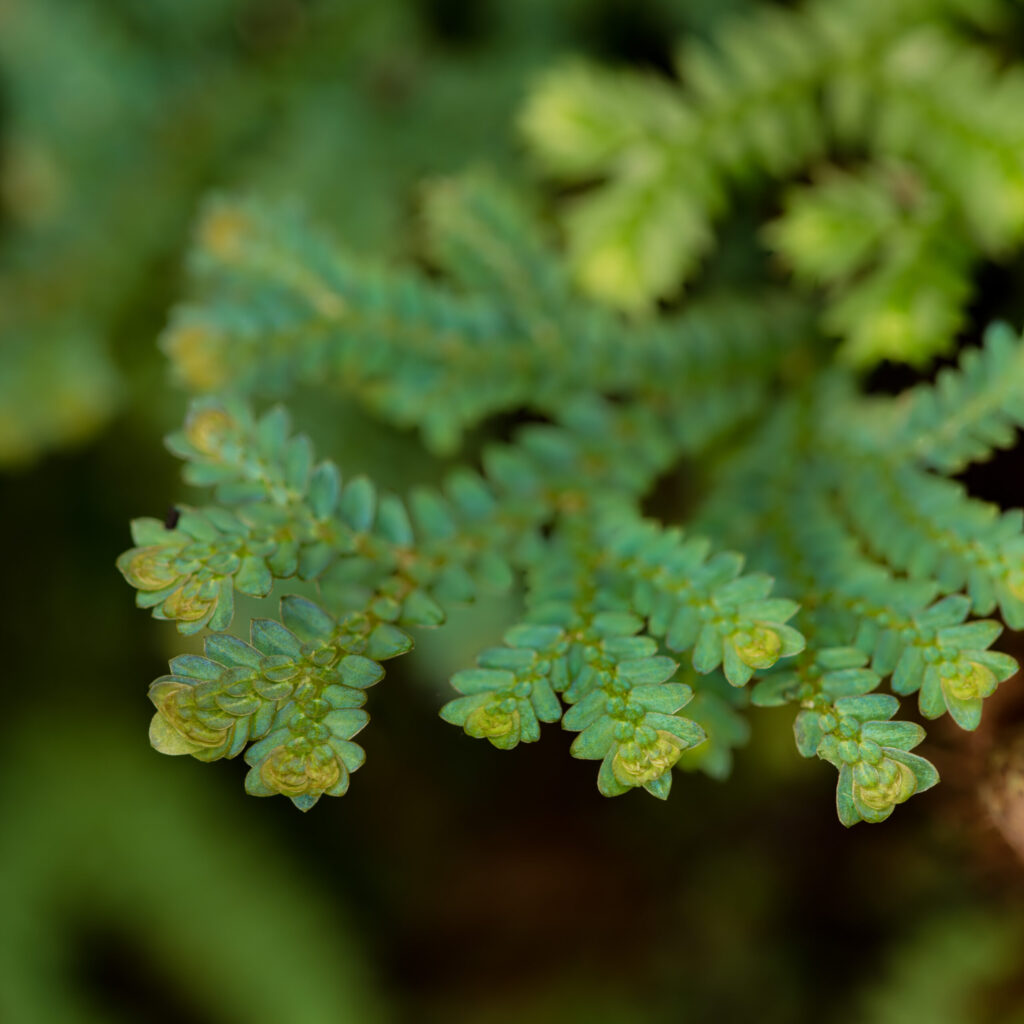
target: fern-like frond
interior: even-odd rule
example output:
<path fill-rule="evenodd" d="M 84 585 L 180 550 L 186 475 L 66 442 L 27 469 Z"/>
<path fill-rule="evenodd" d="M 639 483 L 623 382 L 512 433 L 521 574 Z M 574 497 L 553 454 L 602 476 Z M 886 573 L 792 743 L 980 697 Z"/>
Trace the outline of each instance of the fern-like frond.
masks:
<path fill-rule="evenodd" d="M 433 181 L 426 186 L 423 208 L 430 254 L 441 268 L 470 292 L 479 292 L 509 304 L 527 319 L 541 315 L 559 320 L 570 297 L 565 266 L 541 233 L 538 219 L 525 207 L 522 198 L 495 177 L 481 172 Z"/>
<path fill-rule="evenodd" d="M 367 723 L 365 690 L 384 676 L 380 661 L 409 650 L 412 640 L 386 624 L 366 637 L 345 620 L 337 621 L 315 603 L 290 595 L 280 604 L 283 624 L 267 619 L 252 620 L 250 644 L 226 633 L 212 633 L 205 641 L 205 657 L 184 654 L 170 661 L 170 674 L 157 679 L 150 688 L 150 698 L 157 710 L 151 725 L 150 740 L 155 749 L 171 755 L 188 754 L 205 761 L 236 756 L 250 744 L 245 756 L 252 769 L 246 779 L 246 790 L 253 795 L 285 794 L 302 810 L 310 809 L 322 794 L 336 796 L 348 791 L 350 773 L 361 767 L 366 755 L 352 739 Z"/>
<path fill-rule="evenodd" d="M 746 546 L 758 566 L 764 565 L 779 574 L 779 592 L 800 597 L 802 608 L 795 621 L 815 652 L 831 646 L 859 648 L 880 682 L 890 676 L 893 691 L 900 694 L 918 693 L 921 713 L 932 719 L 948 711 L 962 728 L 975 729 L 980 721 L 983 700 L 1018 669 L 1012 657 L 990 649 L 1002 626 L 989 620 L 966 621 L 972 609 L 986 615 L 999 604 L 1012 624 L 1021 620 L 1016 594 L 1024 545 L 1020 514 L 997 515 L 995 508 L 967 499 L 958 485 L 937 479 L 908 464 L 896 469 L 881 452 L 850 457 L 812 417 L 826 403 L 813 403 L 799 415 L 796 407 L 779 410 L 774 429 L 765 431 L 745 458 L 738 461 L 722 502 L 734 504 L 750 494 L 752 521 L 767 539 Z M 803 446 L 806 461 L 792 460 L 783 473 L 772 472 L 767 453 L 781 445 Z M 716 514 L 712 509 L 700 518 L 706 522 Z"/>
<path fill-rule="evenodd" d="M 970 463 L 989 458 L 994 449 L 1011 447 L 1024 420 L 1024 345 L 1008 325 L 998 324 L 987 329 L 981 349 L 965 349 L 956 368 L 941 369 L 934 385 L 921 384 L 897 398 L 866 401 L 849 409 L 850 417 L 844 427 L 832 423 L 833 434 L 843 433 L 860 445 L 895 461 L 909 461 L 947 473 L 957 473 Z"/>
<path fill-rule="evenodd" d="M 743 557 L 734 552 L 711 552 L 711 543 L 700 537 L 685 537 L 678 528 L 666 530 L 653 523 L 618 513 L 607 516 L 600 524 L 598 540 L 636 609 L 647 618 L 651 634 L 664 637 L 667 647 L 674 652 L 692 651 L 692 664 L 697 673 L 706 674 L 722 666 L 727 680 L 734 686 L 744 686 L 756 672 L 800 651 L 805 643 L 799 632 L 785 624 L 798 610 L 794 601 L 770 597 L 772 578 L 756 573 L 742 575 Z"/>
<path fill-rule="evenodd" d="M 576 632 L 578 666 L 563 694 L 571 706 L 562 719 L 564 729 L 579 733 L 571 746 L 574 757 L 601 761 L 597 786 L 604 795 L 615 797 L 639 785 L 657 798 L 667 798 L 671 785 L 671 769 L 684 751 L 705 742 L 705 732 L 691 719 L 678 713 L 691 701 L 692 691 L 685 684 L 670 682 L 678 665 L 670 658 L 656 654 L 659 646 L 653 638 L 636 635 L 642 627 L 642 619 L 609 611 L 595 615 L 584 629 Z"/>
<path fill-rule="evenodd" d="M 441 716 L 503 749 L 539 738 L 539 723 L 561 720 L 563 728 L 580 733 L 572 746 L 573 756 L 603 761 L 597 782 L 601 792 L 613 797 L 639 785 L 661 799 L 669 794 L 672 768 L 687 751 L 700 751 L 707 735 L 694 719 L 680 713 L 694 695 L 692 687 L 674 680 L 678 663 L 660 652 L 655 636 L 666 634 L 666 611 L 652 612 L 651 602 L 632 581 L 637 561 L 622 561 L 627 545 L 655 557 L 651 540 L 663 539 L 661 554 L 677 548 L 672 582 L 657 580 L 670 601 L 676 622 L 689 615 L 700 620 L 692 636 L 682 637 L 679 625 L 666 641 L 671 650 L 685 651 L 696 645 L 692 664 L 699 673 L 711 673 L 724 659 L 732 686 L 743 686 L 755 672 L 799 651 L 803 638 L 780 621 L 794 614 L 794 603 L 761 600 L 772 584 L 764 577 L 739 577 L 740 565 L 734 557 L 708 558 L 707 545 L 697 542 L 684 550 L 676 533 L 652 537 L 652 524 L 628 521 L 608 507 L 595 534 L 592 523 L 570 518 L 527 578 L 528 620 L 505 634 L 506 646 L 482 652 L 477 668 L 457 673 L 451 683 L 462 695 L 444 707 Z M 736 735 L 736 725 L 722 720 L 721 708 L 705 700 L 703 712 L 724 729 L 716 738 L 719 745 Z M 719 767 L 724 753 L 720 745 L 713 756 Z"/>
<path fill-rule="evenodd" d="M 884 677 L 892 673 L 894 691 L 905 694 L 921 690 L 921 713 L 936 718 L 948 709 L 963 728 L 974 729 L 980 720 L 982 698 L 990 695 L 997 683 L 1016 672 L 1016 663 L 1008 656 L 987 650 L 1002 630 L 997 623 L 982 620 L 963 625 L 971 608 L 971 600 L 960 593 L 935 601 L 941 587 L 932 576 L 918 581 L 896 577 L 883 563 L 874 561 L 836 513 L 832 496 L 805 485 L 794 490 L 785 527 L 803 552 L 802 564 L 814 583 L 818 603 L 836 613 L 833 623 L 844 631 L 837 634 L 837 642 L 853 643 L 872 657 L 872 668 Z M 939 682 L 946 701 L 933 699 Z"/>
<path fill-rule="evenodd" d="M 847 132 L 854 130 L 880 155 L 908 159 L 919 165 L 953 203 L 968 226 L 971 239 L 986 253 L 999 256 L 1024 238 L 1024 186 L 1022 180 L 1024 137 L 1017 114 L 1024 100 L 1024 71 L 1001 69 L 996 56 L 936 25 L 926 25 L 897 39 L 860 83 L 848 83 L 849 89 L 863 88 L 863 95 L 843 102 L 859 111 L 861 123 L 845 125 Z"/>
<path fill-rule="evenodd" d="M 572 755 L 599 761 L 598 790 L 610 796 L 641 788 L 665 798 L 676 766 L 723 775 L 745 734 L 746 686 L 754 683 L 754 703 L 793 705 L 799 751 L 834 764 L 841 821 L 879 821 L 938 778 L 916 749 L 923 730 L 894 720 L 901 696 L 915 696 L 922 715 L 977 728 L 985 701 L 1018 665 L 995 647 L 1003 625 L 1024 625 L 1024 514 L 998 512 L 944 477 L 1012 442 L 1024 417 L 1024 343 L 1000 327 L 935 381 L 890 399 L 862 395 L 854 372 L 882 356 L 921 364 L 951 341 L 981 225 L 918 150 L 899 152 L 857 120 L 857 103 L 899 66 L 909 77 L 890 97 L 897 106 L 920 84 L 898 62 L 962 9 L 958 0 L 868 6 L 859 0 L 824 0 L 798 12 L 772 10 L 723 32 L 685 57 L 683 89 L 572 69 L 528 110 L 527 121 L 551 146 L 550 168 L 578 183 L 598 182 L 572 200 L 575 244 L 587 251 L 575 273 L 635 310 L 668 291 L 699 247 L 683 221 L 706 235 L 728 191 L 751 177 L 790 174 L 842 136 L 866 143 L 867 161 L 796 190 L 768 236 L 803 281 L 829 290 L 825 327 L 844 339 L 837 366 L 808 321 L 809 302 L 715 293 L 657 318 L 628 317 L 578 296 L 542 229 L 515 192 L 483 173 L 435 183 L 427 195 L 426 246 L 435 273 L 366 265 L 291 208 L 219 199 L 205 211 L 193 262 L 198 298 L 179 311 L 163 342 L 181 377 L 200 397 L 168 446 L 186 461 L 186 482 L 213 491 L 210 503 L 134 523 L 135 546 L 118 563 L 144 606 L 189 634 L 210 628 L 204 656 L 182 656 L 154 686 L 154 746 L 208 760 L 246 753 L 251 793 L 285 793 L 301 807 L 344 791 L 362 760 L 365 690 L 383 676 L 382 661 L 409 651 L 416 628 L 444 627 L 451 608 L 489 590 L 521 589 L 524 607 L 501 636 L 482 638 L 475 665 L 454 671 L 442 718 L 502 750 L 538 740 L 545 722 L 574 733 Z M 321 460 L 279 406 L 257 416 L 247 402 L 301 386 L 335 388 L 390 424 L 416 428 L 432 449 L 451 454 L 469 429 L 482 444 L 461 466 L 399 496 Z M 286 595 L 279 620 L 256 619 L 247 643 L 229 633 L 236 593 L 262 598 L 292 577 L 316 587 L 316 600 Z M 687 528 L 646 517 L 674 489 L 703 502 Z M 500 412 L 543 420 L 514 430 L 510 444 L 487 445 L 488 420 Z"/>
<path fill-rule="evenodd" d="M 860 821 L 879 822 L 889 817 L 897 805 L 937 784 L 939 775 L 931 763 L 910 751 L 924 740 L 924 730 L 914 723 L 890 721 L 900 705 L 895 697 L 873 693 L 881 681 L 879 675 L 866 667 L 867 656 L 855 647 L 832 647 L 819 650 L 813 658 L 802 659 L 794 668 L 771 675 L 756 685 L 751 697 L 755 705 L 764 707 L 791 704 L 800 707 L 794 726 L 798 750 L 805 757 L 818 756 L 838 769 L 837 808 L 840 821 L 847 827 Z"/>
<path fill-rule="evenodd" d="M 203 510 L 182 508 L 173 527 L 152 518 L 134 521 L 135 546 L 118 561 L 123 574 L 139 590 L 139 602 L 188 633 L 211 627 L 204 658 L 180 657 L 150 691 L 158 710 L 151 737 L 157 749 L 211 759 L 238 754 L 249 741 L 250 792 L 284 792 L 305 809 L 321 794 L 339 795 L 362 759 L 351 738 L 365 723 L 362 691 L 383 674 L 378 662 L 410 649 L 409 627 L 440 625 L 447 603 L 472 599 L 480 585 L 509 586 L 514 568 L 545 561 L 549 572 L 560 563 L 547 555 L 540 527 L 590 508 L 613 507 L 643 491 L 672 454 L 642 410 L 618 412 L 601 404 L 578 403 L 564 411 L 562 427 L 530 426 L 520 431 L 516 444 L 485 451 L 485 476 L 458 470 L 440 491 L 421 487 L 406 502 L 380 494 L 364 476 L 343 483 L 333 463 L 316 463 L 308 438 L 291 434 L 287 415 L 278 407 L 256 420 L 241 401 L 199 400 L 169 446 L 187 461 L 186 478 L 193 484 L 212 487 L 219 504 Z M 536 651 L 518 665 L 527 675 L 509 674 L 508 655 L 485 655 L 476 674 L 455 677 L 455 686 L 472 698 L 449 712 L 473 734 L 494 735 L 495 707 L 515 716 L 516 728 L 500 735 L 532 739 L 537 720 L 550 720 L 551 706 L 532 667 Z M 228 634 L 236 591 L 258 597 L 269 595 L 275 579 L 318 579 L 330 612 L 297 596 L 282 602 L 283 624 L 257 619 L 248 645 Z M 703 594 L 716 601 L 712 627 L 732 610 L 715 574 L 685 598 L 695 608 Z M 620 569 L 591 547 L 568 569 L 571 578 Z M 562 626 L 586 630 L 596 610 Z M 550 612 L 549 594 L 531 593 L 530 599 Z M 758 664 L 789 653 L 775 647 Z M 735 624 L 741 643 L 750 615 Z M 526 697 L 534 710 L 512 703 Z M 621 451 L 609 443 L 618 434 Z M 753 585 L 762 595 L 767 581 Z"/>
<path fill-rule="evenodd" d="M 505 290 L 482 297 L 462 295 L 413 273 L 372 269 L 341 253 L 333 242 L 291 209 L 225 203 L 213 206 L 199 226 L 200 254 L 195 261 L 201 281 L 217 300 L 181 309 L 162 342 L 182 380 L 194 391 L 224 390 L 279 395 L 301 381 L 334 385 L 399 426 L 418 426 L 433 449 L 450 452 L 465 429 L 495 413 L 528 407 L 554 416 L 581 395 L 631 393 L 668 412 L 675 432 L 685 433 L 694 447 L 746 416 L 770 391 L 770 374 L 802 340 L 800 306 L 772 297 L 715 296 L 670 320 L 636 329 L 611 313 L 569 300 L 554 314 L 547 298 L 529 304 Z M 502 274 L 514 274 L 512 258 L 523 260 L 515 288 L 543 271 L 531 263 L 531 248 L 503 250 Z M 494 254 L 480 236 L 461 236 L 462 257 L 486 262 Z M 506 210 L 511 201 L 502 192 L 486 194 Z M 775 313 L 767 327 L 761 313 L 769 301 Z M 469 245 L 484 245 L 484 252 L 470 258 Z"/>
<path fill-rule="evenodd" d="M 864 544 L 893 568 L 914 578 L 936 580 L 944 592 L 968 591 L 974 612 L 989 615 L 997 606 L 1008 625 L 1016 630 L 1024 627 L 1024 514 L 1020 509 L 1001 513 L 998 507 L 969 498 L 962 485 L 909 466 L 897 468 L 879 459 L 846 462 L 839 481 L 842 502 Z"/>

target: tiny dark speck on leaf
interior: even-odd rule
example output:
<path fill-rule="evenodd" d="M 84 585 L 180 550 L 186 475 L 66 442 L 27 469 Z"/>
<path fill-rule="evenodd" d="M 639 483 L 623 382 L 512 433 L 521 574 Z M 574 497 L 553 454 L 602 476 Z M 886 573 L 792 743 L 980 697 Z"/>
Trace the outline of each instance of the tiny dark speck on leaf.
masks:
<path fill-rule="evenodd" d="M 180 512 L 178 508 L 172 505 L 168 510 L 165 517 L 164 524 L 165 528 L 170 530 L 175 528 L 180 518 Z"/>

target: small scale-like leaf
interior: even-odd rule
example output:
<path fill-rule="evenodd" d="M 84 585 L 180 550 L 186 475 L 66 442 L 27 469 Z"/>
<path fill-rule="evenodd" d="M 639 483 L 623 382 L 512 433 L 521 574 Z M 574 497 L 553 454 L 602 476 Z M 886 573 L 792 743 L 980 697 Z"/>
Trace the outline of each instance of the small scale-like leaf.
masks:
<path fill-rule="evenodd" d="M 515 677 L 513 673 L 505 670 L 486 668 L 471 668 L 456 672 L 451 679 L 452 686 L 462 694 L 473 694 L 485 692 L 510 690 L 515 684 Z"/>
<path fill-rule="evenodd" d="M 339 511 L 343 520 L 354 530 L 360 532 L 367 532 L 373 524 L 376 508 L 376 491 L 371 481 L 365 476 L 359 476 L 350 480 L 343 488 L 340 501 Z"/>
<path fill-rule="evenodd" d="M 235 587 L 239 592 L 256 597 L 263 597 L 269 594 L 273 585 L 273 578 L 264 558 L 253 555 L 242 558 L 241 567 L 235 575 Z"/>
<path fill-rule="evenodd" d="M 256 648 L 267 655 L 281 654 L 296 658 L 301 656 L 301 645 L 295 635 L 279 623 L 268 619 L 253 619 L 251 625 L 251 642 Z"/>
<path fill-rule="evenodd" d="M 642 659 L 625 661 L 619 663 L 617 670 L 620 677 L 637 686 L 647 686 L 661 683 L 670 678 L 676 671 L 677 663 L 668 657 L 651 657 Z"/>
<path fill-rule="evenodd" d="M 358 655 L 348 655 L 340 662 L 340 669 L 343 681 L 346 686 L 362 689 L 372 686 L 384 677 L 384 670 L 380 664 L 372 659 Z"/>
<path fill-rule="evenodd" d="M 288 595 L 282 598 L 281 605 L 282 618 L 285 625 L 302 640 L 308 642 L 326 642 L 331 638 L 336 628 L 336 622 L 332 617 L 314 602 L 297 595 Z"/>
<path fill-rule="evenodd" d="M 377 528 L 380 534 L 393 543 L 403 547 L 408 547 L 413 545 L 415 539 L 411 523 L 404 504 L 401 499 L 394 495 L 388 494 L 381 497 L 377 516 Z"/>
<path fill-rule="evenodd" d="M 615 721 L 608 717 L 602 717 L 578 734 L 571 747 L 571 752 L 575 757 L 583 759 L 594 759 L 603 758 L 614 742 Z"/>
<path fill-rule="evenodd" d="M 319 464 L 314 470 L 310 478 L 307 490 L 307 499 L 315 517 L 322 519 L 327 518 L 333 514 L 339 500 L 341 489 L 341 479 L 337 468 L 332 462 L 326 461 Z"/>
<path fill-rule="evenodd" d="M 402 601 L 401 614 L 401 621 L 405 624 L 424 627 L 432 627 L 441 625 L 445 620 L 445 614 L 442 608 L 423 590 L 414 590 Z"/>
<path fill-rule="evenodd" d="M 370 634 L 367 645 L 366 653 L 369 658 L 379 661 L 398 656 L 412 649 L 413 643 L 411 637 L 399 628 L 388 623 L 380 623 Z"/>

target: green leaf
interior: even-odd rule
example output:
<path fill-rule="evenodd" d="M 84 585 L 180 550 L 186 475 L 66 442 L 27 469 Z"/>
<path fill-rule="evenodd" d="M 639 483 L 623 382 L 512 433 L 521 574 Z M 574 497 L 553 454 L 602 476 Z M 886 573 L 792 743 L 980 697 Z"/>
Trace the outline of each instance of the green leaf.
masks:
<path fill-rule="evenodd" d="M 327 642 L 333 635 L 336 628 L 336 622 L 331 616 L 315 603 L 305 598 L 295 595 L 286 595 L 281 602 L 281 611 L 284 624 L 304 642 Z"/>
<path fill-rule="evenodd" d="M 357 655 L 347 655 L 340 662 L 341 675 L 345 685 L 353 688 L 364 689 L 375 684 L 383 678 L 385 673 L 381 665 L 370 658 Z"/>
<path fill-rule="evenodd" d="M 356 532 L 368 532 L 373 524 L 376 507 L 376 488 L 366 476 L 358 476 L 349 481 L 342 491 L 339 508 L 342 519 Z"/>
<path fill-rule="evenodd" d="M 332 462 L 324 461 L 317 466 L 310 477 L 307 494 L 310 507 L 314 515 L 318 518 L 324 519 L 332 515 L 339 501 L 341 490 L 341 481 L 338 469 Z"/>
<path fill-rule="evenodd" d="M 242 559 L 241 566 L 235 576 L 235 587 L 239 592 L 256 597 L 263 597 L 270 593 L 273 586 L 273 577 L 264 559 L 260 557 L 250 555 Z"/>
<path fill-rule="evenodd" d="M 484 692 L 509 690 L 515 685 L 515 677 L 512 672 L 493 669 L 476 668 L 461 670 L 451 677 L 451 685 L 462 694 L 475 694 Z"/>
<path fill-rule="evenodd" d="M 444 540 L 452 538 L 456 533 L 456 525 L 446 502 L 437 492 L 424 488 L 418 488 L 411 493 L 411 510 L 419 532 L 427 540 Z"/>
<path fill-rule="evenodd" d="M 382 535 L 394 544 L 405 547 L 413 546 L 414 536 L 411 523 L 403 502 L 394 495 L 383 495 L 380 500 L 377 518 L 377 528 Z"/>
<path fill-rule="evenodd" d="M 634 686 L 648 686 L 662 683 L 671 677 L 675 672 L 678 664 L 671 659 L 666 657 L 654 657 L 620 662 L 617 667 L 618 675 Z"/>
<path fill-rule="evenodd" d="M 269 619 L 253 619 L 251 625 L 251 641 L 254 647 L 264 654 L 269 655 L 281 654 L 291 657 L 299 657 L 301 653 L 301 646 L 295 635 L 279 623 Z"/>
<path fill-rule="evenodd" d="M 401 620 L 404 624 L 425 627 L 433 627 L 441 625 L 445 620 L 444 610 L 424 590 L 414 590 L 402 602 Z"/>
<path fill-rule="evenodd" d="M 367 656 L 373 660 L 380 661 L 401 655 L 412 649 L 413 643 L 411 637 L 400 629 L 387 623 L 381 623 L 374 628 L 369 637 L 366 650 Z"/>

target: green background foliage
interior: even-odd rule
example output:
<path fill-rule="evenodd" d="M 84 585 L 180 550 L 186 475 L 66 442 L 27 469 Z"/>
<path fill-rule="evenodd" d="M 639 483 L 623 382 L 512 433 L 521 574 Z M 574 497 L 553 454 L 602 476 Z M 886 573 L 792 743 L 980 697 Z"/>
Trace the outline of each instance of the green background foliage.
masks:
<path fill-rule="evenodd" d="M 844 830 L 829 812 L 835 778 L 792 755 L 792 709 L 770 709 L 794 678 L 769 674 L 752 693 L 761 710 L 748 739 L 745 692 L 689 669 L 662 686 L 656 656 L 637 678 L 642 689 L 697 688 L 680 712 L 716 739 L 681 756 L 671 800 L 603 800 L 594 788 L 595 766 L 568 760 L 555 730 L 511 755 L 465 739 L 435 714 L 457 687 L 470 702 L 445 714 L 465 727 L 475 701 L 546 637 L 503 636 L 520 603 L 495 587 L 388 667 L 387 694 L 372 694 L 373 727 L 359 736 L 371 761 L 344 798 L 299 816 L 287 802 L 246 800 L 242 759 L 214 767 L 154 755 L 144 740 L 151 709 L 140 687 L 167 659 L 203 648 L 135 611 L 110 563 L 134 514 L 205 501 L 198 488 L 183 493 L 160 439 L 183 422 L 182 375 L 216 372 L 194 340 L 210 307 L 193 302 L 155 344 L 182 286 L 190 224 L 211 193 L 260 195 L 259 210 L 294 196 L 360 256 L 449 267 L 472 289 L 489 287 L 486 271 L 460 248 L 466 222 L 449 176 L 471 165 L 518 184 L 565 168 L 529 162 L 514 126 L 532 85 L 592 60 L 656 83 L 657 101 L 622 88 L 623 116 L 642 134 L 632 103 L 672 122 L 698 75 L 669 80 L 675 40 L 697 50 L 720 31 L 735 32 L 723 135 L 762 123 L 760 149 L 722 155 L 703 223 L 676 193 L 647 252 L 656 274 L 612 274 L 637 321 L 632 338 L 660 366 L 665 340 L 636 312 L 655 295 L 675 301 L 682 276 L 698 296 L 677 314 L 696 340 L 732 316 L 730 360 L 749 367 L 738 411 L 763 399 L 763 331 L 782 342 L 790 324 L 819 320 L 856 364 L 886 356 L 923 365 L 960 330 L 969 349 L 991 319 L 1022 323 L 1017 209 L 988 161 L 959 160 L 948 179 L 921 174 L 950 152 L 948 138 L 908 136 L 908 101 L 890 79 L 860 78 L 894 105 L 887 129 L 867 139 L 854 121 L 828 162 L 786 144 L 806 113 L 799 80 L 763 110 L 756 105 L 759 60 L 742 41 L 771 23 L 781 41 L 807 27 L 765 3 L 395 2 L 0 0 L 0 464 L 0 504 L 8 543 L 3 672 L 8 698 L 0 796 L 5 825 L 0 843 L 0 1016 L 17 1021 L 630 1021 L 764 1020 L 1009 1022 L 1024 1019 L 1020 874 L 974 795 L 996 733 L 928 727 L 944 786 L 902 808 L 883 828 Z M 560 384 L 523 397 L 523 381 L 504 374 L 502 392 L 477 390 L 466 408 L 426 402 L 395 428 L 373 415 L 409 405 L 415 389 L 376 390 L 371 405 L 300 390 L 295 423 L 354 480 L 368 472 L 383 491 L 437 485 L 451 468 L 458 437 L 475 453 L 513 438 L 518 404 L 556 411 Z M 883 37 L 918 57 L 877 67 L 943 88 L 972 118 L 1002 63 L 1019 57 L 1020 20 L 1012 5 L 920 5 Z M 962 403 L 951 384 L 944 405 L 903 412 L 888 397 L 917 378 L 885 364 L 868 383 L 876 397 L 849 436 L 862 451 L 902 436 L 907 459 L 953 474 L 974 458 L 978 437 L 913 447 Z M 964 504 L 956 484 L 854 458 L 842 494 L 867 534 L 893 491 L 934 517 Z M 622 192 L 601 192 L 611 156 L 604 154 L 539 196 L 541 212 L 573 209 L 565 229 L 570 253 L 600 253 L 594 232 L 620 226 Z M 923 291 L 939 297 L 907 350 L 869 351 L 851 328 Z M 688 400 L 709 437 L 731 422 L 738 406 L 714 400 L 715 354 L 674 370 L 694 382 Z M 965 478 L 971 494 L 1010 508 L 1022 504 L 1020 464 L 1010 452 Z M 685 521 L 703 493 L 696 473 L 671 475 L 648 500 L 648 514 Z M 934 554 L 895 525 L 872 536 L 876 554 L 931 573 Z M 721 501 L 740 509 L 771 466 L 771 437 L 753 465 L 731 465 Z M 840 650 L 807 670 L 853 700 L 864 661 Z M 253 562 L 235 599 L 240 622 L 279 614 Z M 566 277 L 560 266 L 515 283 L 538 309 L 561 309 Z M 1009 345 L 995 334 L 967 378 L 1008 379 Z M 977 613 L 1016 616 L 1015 603 L 974 576 L 969 596 Z M 983 426 L 981 440 L 1003 444 L 1017 415 L 1010 395 Z M 970 541 L 1003 543 L 998 519 L 956 517 Z M 946 593 L 968 583 L 971 563 L 955 545 L 942 570 Z M 828 52 L 793 76 L 845 88 Z M 1017 153 L 993 101 L 976 127 Z M 845 431 L 849 395 L 829 393 L 821 422 Z M 576 280 L 607 282 L 621 257 L 575 266 Z M 988 715 L 1012 735 L 1016 699 L 1000 690 Z M 807 509 L 791 464 L 769 481 Z M 808 291 L 798 307 L 774 294 L 791 281 L 773 250 Z M 636 364 L 615 359 L 589 368 L 605 386 Z M 946 60 L 969 45 L 988 47 L 989 64 Z M 772 119 L 778 112 L 787 166 L 774 166 Z M 616 340 L 593 316 L 571 336 Z M 544 722 L 544 702 L 532 694 L 515 710 L 522 730 L 528 704 Z M 852 41 L 868 22 L 849 2 Z M 769 347 L 770 360 L 799 361 L 805 354 Z M 429 622 L 429 598 L 403 613 Z M 345 685 L 373 682 L 351 663 Z M 359 526 L 359 489 L 343 507 Z M 728 546 L 750 543 L 736 521 Z M 911 736 L 884 733 L 898 754 Z M 614 157 L 644 176 L 649 162 Z M 612 638 L 633 627 L 602 620 Z M 493 563 L 473 572 L 501 580 Z"/>

